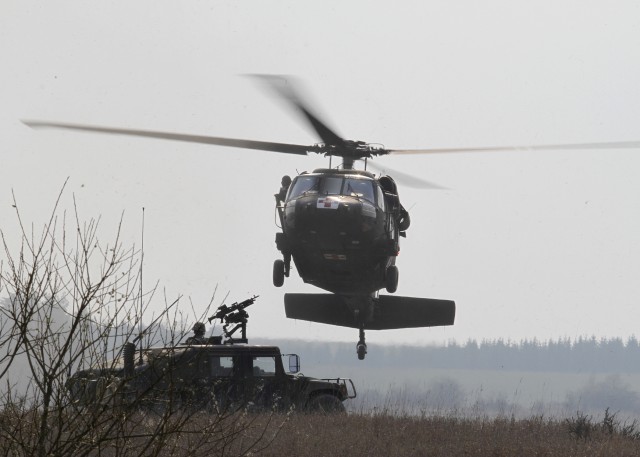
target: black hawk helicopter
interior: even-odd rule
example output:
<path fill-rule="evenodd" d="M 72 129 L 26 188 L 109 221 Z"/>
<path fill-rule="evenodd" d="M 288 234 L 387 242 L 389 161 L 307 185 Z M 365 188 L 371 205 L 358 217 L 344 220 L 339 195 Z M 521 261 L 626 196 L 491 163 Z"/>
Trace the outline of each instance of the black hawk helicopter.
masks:
<path fill-rule="evenodd" d="M 301 155 L 315 153 L 342 159 L 342 164 L 335 168 L 317 169 L 310 173 L 304 172 L 293 179 L 283 176 L 280 191 L 274 196 L 282 232 L 276 234 L 276 246 L 283 256 L 273 264 L 273 284 L 279 288 L 290 274 L 292 259 L 302 280 L 329 292 L 322 294 L 284 294 L 286 317 L 359 329 L 358 358 L 363 360 L 366 353 L 365 330 L 378 330 L 453 325 L 455 317 L 455 302 L 450 300 L 378 295 L 381 288 L 392 294 L 397 290 L 399 275 L 395 264 L 399 249 L 399 240 L 410 226 L 410 216 L 399 200 L 398 189 L 394 179 L 386 175 L 377 177 L 369 171 L 354 169 L 355 162 L 361 160 L 370 165 L 369 159 L 383 155 L 493 151 L 613 148 L 638 148 L 640 142 L 624 142 L 530 146 L 402 150 L 386 149 L 382 145 L 344 139 L 319 118 L 302 100 L 296 91 L 292 77 L 256 75 L 263 80 L 306 120 L 322 140 L 312 146 L 143 130 L 126 129 L 43 121 L 22 121 L 33 128 L 49 127 L 103 133 L 128 135 Z M 420 179 L 410 178 L 421 187 L 439 187 Z"/>

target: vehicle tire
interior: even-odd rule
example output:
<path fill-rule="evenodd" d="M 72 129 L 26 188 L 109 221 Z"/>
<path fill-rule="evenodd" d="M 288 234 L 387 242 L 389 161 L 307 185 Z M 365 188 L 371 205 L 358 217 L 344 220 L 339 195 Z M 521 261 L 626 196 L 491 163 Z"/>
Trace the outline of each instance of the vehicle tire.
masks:
<path fill-rule="evenodd" d="M 395 293 L 397 289 L 399 277 L 399 273 L 398 268 L 394 264 L 386 268 L 386 279 L 385 277 L 386 284 L 386 290 L 390 293 Z"/>
<path fill-rule="evenodd" d="M 153 416 L 160 417 L 171 415 L 183 409 L 188 405 L 183 404 L 182 398 L 177 394 L 172 400 L 167 395 L 145 401 L 142 409 Z"/>
<path fill-rule="evenodd" d="M 274 261 L 273 268 L 273 283 L 275 287 L 280 287 L 284 284 L 285 272 L 285 265 L 283 260 L 278 259 Z"/>
<path fill-rule="evenodd" d="M 307 405 L 307 411 L 312 413 L 329 414 L 343 414 L 347 412 L 342 402 L 336 396 L 329 394 L 321 394 L 310 399 Z"/>

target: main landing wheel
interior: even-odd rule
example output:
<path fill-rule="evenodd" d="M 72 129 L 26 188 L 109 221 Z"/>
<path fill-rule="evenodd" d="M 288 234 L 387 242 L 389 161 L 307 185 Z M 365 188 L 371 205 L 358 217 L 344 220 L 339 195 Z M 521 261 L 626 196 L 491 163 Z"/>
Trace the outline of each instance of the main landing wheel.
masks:
<path fill-rule="evenodd" d="M 278 259 L 274 261 L 273 268 L 273 283 L 275 287 L 280 287 L 284 284 L 285 272 L 285 265 L 284 260 Z"/>
<path fill-rule="evenodd" d="M 398 285 L 399 275 L 398 268 L 394 265 L 390 265 L 392 266 L 387 267 L 385 280 L 386 284 L 386 290 L 390 293 L 395 293 Z"/>

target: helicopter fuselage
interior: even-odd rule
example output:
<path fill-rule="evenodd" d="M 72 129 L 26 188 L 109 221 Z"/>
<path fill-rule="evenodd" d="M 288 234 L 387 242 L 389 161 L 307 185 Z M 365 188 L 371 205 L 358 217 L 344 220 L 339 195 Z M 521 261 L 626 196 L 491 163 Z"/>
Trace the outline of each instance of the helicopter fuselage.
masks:
<path fill-rule="evenodd" d="M 387 269 L 394 264 L 399 251 L 398 239 L 400 232 L 397 222 L 398 206 L 397 195 L 385 190 L 378 180 L 369 172 L 358 170 L 319 169 L 311 173 L 303 173 L 292 181 L 280 210 L 283 233 L 277 234 L 276 243 L 286 260 L 292 258 L 300 276 L 305 282 L 334 293 L 346 295 L 369 295 L 386 286 Z"/>

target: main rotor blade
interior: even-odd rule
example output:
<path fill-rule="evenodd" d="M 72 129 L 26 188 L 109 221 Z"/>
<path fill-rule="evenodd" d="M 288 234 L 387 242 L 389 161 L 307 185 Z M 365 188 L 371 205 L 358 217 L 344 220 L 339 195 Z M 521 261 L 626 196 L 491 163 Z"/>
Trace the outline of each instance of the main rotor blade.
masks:
<path fill-rule="evenodd" d="M 628 141 L 624 142 L 579 143 L 559 144 L 521 146 L 500 146 L 484 147 L 462 148 L 440 148 L 420 149 L 398 150 L 388 150 L 389 154 L 429 154 L 454 153 L 477 152 L 522 151 L 549 150 L 574 150 L 597 149 L 629 149 L 640 148 L 640 141 Z"/>
<path fill-rule="evenodd" d="M 371 160 L 366 160 L 367 167 L 368 167 L 373 169 L 380 173 L 387 173 L 404 185 L 410 187 L 420 189 L 425 189 L 448 190 L 446 188 L 418 177 L 409 174 L 403 173 L 386 166 L 383 166 L 378 163 Z"/>
<path fill-rule="evenodd" d="M 295 78 L 288 76 L 266 75 L 255 74 L 251 76 L 266 82 L 272 90 L 273 90 L 302 114 L 307 120 L 318 134 L 324 143 L 328 145 L 342 146 L 345 140 L 339 136 L 336 132 L 319 119 L 300 98 L 295 89 Z"/>
<path fill-rule="evenodd" d="M 290 154 L 305 155 L 314 147 L 301 145 L 228 138 L 208 136 L 144 130 L 104 127 L 87 125 L 31 120 L 23 120 L 22 122 L 28 126 L 34 128 L 55 128 L 100 133 L 152 138 L 193 143 L 225 146 L 230 147 L 269 151 Z"/>

